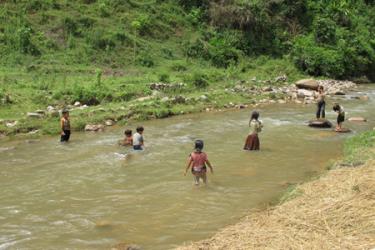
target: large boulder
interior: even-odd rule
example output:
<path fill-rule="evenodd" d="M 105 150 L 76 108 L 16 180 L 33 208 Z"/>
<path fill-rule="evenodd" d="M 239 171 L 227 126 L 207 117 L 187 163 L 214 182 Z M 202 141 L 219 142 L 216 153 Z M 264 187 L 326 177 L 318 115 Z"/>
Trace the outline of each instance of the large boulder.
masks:
<path fill-rule="evenodd" d="M 300 80 L 296 82 L 296 86 L 300 89 L 317 90 L 319 86 L 319 84 L 316 80 L 312 79 L 304 79 Z"/>
<path fill-rule="evenodd" d="M 350 117 L 348 120 L 348 121 L 353 122 L 365 122 L 368 120 L 366 118 L 360 117 Z"/>
<path fill-rule="evenodd" d="M 91 125 L 89 124 L 85 126 L 85 131 L 87 131 L 100 132 L 104 130 L 104 125 L 100 124 L 96 125 Z"/>
<path fill-rule="evenodd" d="M 320 119 L 318 120 L 312 120 L 308 122 L 308 126 L 318 128 L 332 128 L 332 123 L 329 121 L 325 119 Z"/>
<path fill-rule="evenodd" d="M 314 96 L 314 92 L 309 90 L 303 89 L 298 89 L 297 93 L 297 97 L 299 98 L 312 97 Z"/>
<path fill-rule="evenodd" d="M 115 121 L 111 119 L 109 119 L 105 121 L 105 125 L 107 126 L 111 126 L 115 125 Z"/>

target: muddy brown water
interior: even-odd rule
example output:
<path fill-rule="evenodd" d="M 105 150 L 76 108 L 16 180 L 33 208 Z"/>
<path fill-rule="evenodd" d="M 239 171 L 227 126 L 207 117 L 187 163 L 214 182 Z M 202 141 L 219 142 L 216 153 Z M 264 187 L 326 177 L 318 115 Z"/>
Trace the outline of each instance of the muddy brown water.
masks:
<path fill-rule="evenodd" d="M 343 139 L 375 126 L 375 85 L 366 85 L 358 89 L 363 92 L 328 100 L 327 118 L 335 122 L 336 115 L 330 110 L 334 100 L 342 103 L 348 116 L 364 116 L 370 120 L 366 123 L 343 123 L 354 132 L 350 134 L 337 134 L 330 130 L 320 130 L 307 127 L 305 122 L 314 116 L 315 105 L 269 105 L 258 108 L 265 126 L 261 136 L 261 152 L 246 152 L 241 149 L 248 131 L 247 126 L 250 110 L 204 113 L 144 122 L 145 129 L 146 151 L 135 153 L 115 145 L 124 128 L 114 127 L 103 133 L 74 133 L 70 144 L 60 145 L 57 137 L 30 141 L 16 139 L 0 141 L 0 249 L 107 249 L 120 242 L 134 243 L 146 249 L 168 249 L 183 243 L 207 238 L 221 228 L 237 221 L 250 209 L 261 206 L 279 197 L 285 190 L 286 183 L 302 182 L 322 172 L 330 162 L 342 156 Z M 209 175 L 209 186 L 193 188 L 191 174 L 183 176 L 186 160 L 196 138 L 204 139 L 206 151 L 215 168 L 215 175 Z M 371 97 L 368 101 L 350 99 L 355 95 L 364 95 Z"/>

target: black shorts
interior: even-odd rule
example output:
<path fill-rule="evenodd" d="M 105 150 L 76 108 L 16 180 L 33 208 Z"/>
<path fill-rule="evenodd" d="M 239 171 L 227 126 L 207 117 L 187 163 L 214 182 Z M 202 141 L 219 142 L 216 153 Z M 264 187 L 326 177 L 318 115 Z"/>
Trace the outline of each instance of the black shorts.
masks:
<path fill-rule="evenodd" d="M 65 142 L 69 141 L 71 132 L 70 130 L 64 130 L 64 135 L 61 135 L 61 139 L 60 140 L 61 142 Z"/>
<path fill-rule="evenodd" d="M 337 123 L 339 124 L 345 121 L 345 114 L 339 114 L 337 118 Z"/>
<path fill-rule="evenodd" d="M 141 145 L 134 145 L 133 148 L 135 150 L 143 150 L 143 149 Z"/>

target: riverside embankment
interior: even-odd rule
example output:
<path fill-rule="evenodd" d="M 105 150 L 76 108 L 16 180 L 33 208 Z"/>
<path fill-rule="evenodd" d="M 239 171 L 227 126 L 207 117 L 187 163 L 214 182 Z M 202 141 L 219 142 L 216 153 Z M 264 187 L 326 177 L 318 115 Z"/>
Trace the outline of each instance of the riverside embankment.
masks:
<path fill-rule="evenodd" d="M 283 196 L 282 204 L 260 211 L 253 210 L 238 223 L 227 227 L 215 234 L 212 238 L 178 248 L 179 250 L 208 249 L 334 249 L 372 249 L 375 245 L 375 160 L 375 131 L 371 131 L 346 141 L 346 157 L 331 166 L 332 169 L 317 179 L 295 187 Z"/>

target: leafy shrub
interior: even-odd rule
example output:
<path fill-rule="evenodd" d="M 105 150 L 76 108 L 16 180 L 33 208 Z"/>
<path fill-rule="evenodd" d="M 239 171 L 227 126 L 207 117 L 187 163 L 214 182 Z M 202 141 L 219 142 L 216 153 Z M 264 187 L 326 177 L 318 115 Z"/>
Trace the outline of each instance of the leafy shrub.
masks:
<path fill-rule="evenodd" d="M 106 3 L 102 2 L 103 3 L 100 3 L 98 7 L 99 15 L 102 17 L 108 17 L 110 16 L 110 12 L 108 6 L 107 7 Z"/>
<path fill-rule="evenodd" d="M 110 36 L 105 34 L 103 30 L 94 30 L 93 32 L 89 33 L 87 37 L 86 38 L 87 43 L 89 43 L 94 49 L 105 50 L 111 50 L 115 48 L 116 46 L 116 44 L 113 38 L 113 37 Z"/>
<path fill-rule="evenodd" d="M 209 5 L 209 0 L 178 0 L 178 4 L 180 5 L 186 9 L 199 8 L 207 8 Z"/>
<path fill-rule="evenodd" d="M 132 22 L 137 23 L 136 28 L 139 33 L 141 36 L 145 35 L 149 33 L 151 33 L 152 23 L 150 16 L 143 14 L 137 17 L 135 21 Z"/>
<path fill-rule="evenodd" d="M 32 36 L 32 30 L 30 27 L 26 26 L 22 26 L 16 30 L 16 45 L 19 50 L 21 53 L 30 54 L 36 56 L 40 55 L 40 52 L 32 42 L 31 38 Z"/>
<path fill-rule="evenodd" d="M 217 67 L 222 67 L 227 68 L 229 65 L 238 63 L 239 58 L 239 54 L 237 50 L 233 48 L 227 47 L 214 47 L 210 49 L 210 58 L 212 63 Z"/>
<path fill-rule="evenodd" d="M 78 25 L 77 22 L 70 17 L 64 17 L 62 21 L 62 25 L 64 30 L 67 34 L 78 35 L 79 33 L 78 29 Z"/>
<path fill-rule="evenodd" d="M 166 83 L 170 82 L 170 78 L 169 74 L 165 73 L 161 73 L 159 76 L 159 81 L 165 83 Z"/>
<path fill-rule="evenodd" d="M 147 53 L 140 53 L 142 54 L 138 55 L 136 60 L 138 64 L 145 67 L 149 67 L 149 68 L 154 66 L 154 62 L 151 56 Z"/>
<path fill-rule="evenodd" d="M 207 47 L 202 40 L 198 39 L 194 41 L 189 41 L 184 44 L 184 51 L 186 56 L 196 58 L 202 57 L 203 58 L 208 58 L 209 56 L 208 49 Z"/>
<path fill-rule="evenodd" d="M 317 43 L 328 44 L 335 44 L 336 42 L 336 26 L 335 22 L 328 18 L 318 18 L 314 23 L 314 31 L 315 39 Z"/>
<path fill-rule="evenodd" d="M 306 37 L 302 36 L 296 40 L 293 53 L 295 57 L 295 61 L 297 66 L 308 74 L 317 76 L 322 75 L 330 77 L 338 78 L 342 78 L 345 74 L 345 69 L 343 63 L 343 55 L 338 51 L 327 47 L 323 47 L 316 44 L 313 40 L 311 36 Z"/>
<path fill-rule="evenodd" d="M 194 73 L 191 80 L 193 85 L 197 88 L 206 88 L 209 84 L 207 79 L 208 79 L 207 75 L 206 74 L 198 73 Z"/>
<path fill-rule="evenodd" d="M 177 63 L 173 65 L 172 64 L 171 68 L 173 71 L 182 72 L 187 70 L 187 67 L 184 65 L 180 63 Z"/>

